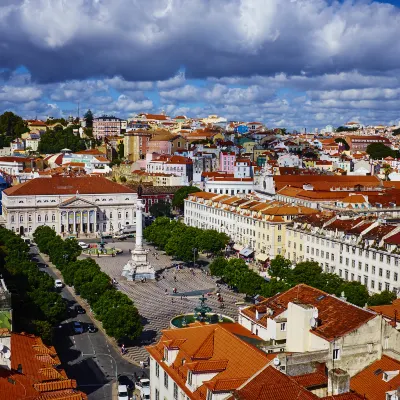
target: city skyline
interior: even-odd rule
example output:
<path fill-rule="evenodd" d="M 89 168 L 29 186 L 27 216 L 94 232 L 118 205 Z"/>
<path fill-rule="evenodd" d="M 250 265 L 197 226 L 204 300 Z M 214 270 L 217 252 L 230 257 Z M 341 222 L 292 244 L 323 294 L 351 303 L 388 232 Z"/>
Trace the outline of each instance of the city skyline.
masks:
<path fill-rule="evenodd" d="M 230 120 L 259 121 L 270 127 L 282 127 L 293 129 L 323 127 L 329 124 L 337 127 L 353 119 L 364 124 L 397 124 L 399 119 L 400 87 L 398 72 L 400 49 L 398 44 L 400 11 L 397 2 L 336 2 L 313 0 L 276 2 L 226 0 L 217 5 L 207 1 L 147 1 L 145 7 L 127 0 L 110 5 L 97 0 L 75 2 L 73 9 L 62 1 L 26 0 L 8 0 L 0 5 L 0 32 L 2 36 L 0 58 L 0 113 L 10 109 L 26 118 L 66 117 L 70 114 L 76 115 L 79 102 L 82 115 L 90 107 L 96 115 L 111 114 L 125 118 L 140 112 L 158 113 L 162 111 L 172 116 L 204 117 L 209 114 L 217 114 Z"/>

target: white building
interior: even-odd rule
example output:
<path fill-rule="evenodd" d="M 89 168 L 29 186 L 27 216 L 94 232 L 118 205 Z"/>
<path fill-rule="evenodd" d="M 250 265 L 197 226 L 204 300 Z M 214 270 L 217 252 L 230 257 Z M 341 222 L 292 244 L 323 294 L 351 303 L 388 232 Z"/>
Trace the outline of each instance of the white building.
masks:
<path fill-rule="evenodd" d="M 19 174 L 25 167 L 26 166 L 24 166 L 27 161 L 27 159 L 23 157 L 9 156 L 3 156 L 5 157 L 0 157 L 0 170 L 5 172 L 10 175 L 15 176 Z"/>
<path fill-rule="evenodd" d="M 400 226 L 387 224 L 378 219 L 352 218 L 338 218 L 333 215 L 320 214 L 313 216 L 306 216 L 295 220 L 294 225 L 286 227 L 285 248 L 285 257 L 289 259 L 294 263 L 309 260 L 318 262 L 325 272 L 335 273 L 347 281 L 358 281 L 365 285 L 371 293 L 378 293 L 384 290 L 400 292 L 400 255 L 398 250 L 400 243 Z"/>
<path fill-rule="evenodd" d="M 57 234 L 94 235 L 99 232 L 112 232 L 116 231 L 125 225 L 133 225 L 135 220 L 135 208 L 137 193 L 131 189 L 99 176 L 86 176 L 72 177 L 59 175 L 50 177 L 37 178 L 9 188 L 3 192 L 2 207 L 6 228 L 23 235 L 32 235 L 38 226 L 46 225 L 55 230 Z"/>

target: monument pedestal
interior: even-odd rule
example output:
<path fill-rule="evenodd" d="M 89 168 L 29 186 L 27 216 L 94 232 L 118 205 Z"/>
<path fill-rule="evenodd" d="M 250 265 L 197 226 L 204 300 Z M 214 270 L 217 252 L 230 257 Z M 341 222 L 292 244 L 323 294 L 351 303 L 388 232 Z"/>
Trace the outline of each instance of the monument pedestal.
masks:
<path fill-rule="evenodd" d="M 147 256 L 148 251 L 143 248 L 143 227 L 142 212 L 144 205 L 140 199 L 138 198 L 136 208 L 136 244 L 135 249 L 131 252 L 132 258 L 128 262 L 123 268 L 122 274 L 128 281 L 132 281 L 146 279 L 155 279 L 155 271 L 148 261 Z"/>
<path fill-rule="evenodd" d="M 132 258 L 124 267 L 122 272 L 122 276 L 126 277 L 127 281 L 133 281 L 145 279 L 155 279 L 155 272 L 154 267 L 151 266 L 147 259 L 147 251 L 143 249 L 139 250 L 136 249 L 131 252 L 132 254 Z"/>

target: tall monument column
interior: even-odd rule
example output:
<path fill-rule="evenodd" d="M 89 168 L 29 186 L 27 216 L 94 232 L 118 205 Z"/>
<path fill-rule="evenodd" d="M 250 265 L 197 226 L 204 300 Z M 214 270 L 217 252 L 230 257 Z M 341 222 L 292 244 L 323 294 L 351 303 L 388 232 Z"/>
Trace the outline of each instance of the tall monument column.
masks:
<path fill-rule="evenodd" d="M 154 267 L 151 266 L 148 261 L 147 256 L 148 250 L 143 249 L 143 210 L 145 206 L 139 197 L 136 204 L 136 232 L 135 249 L 131 252 L 132 256 L 131 260 L 123 267 L 122 276 L 126 277 L 130 281 L 146 279 L 155 279 L 155 272 Z"/>
<path fill-rule="evenodd" d="M 141 199 L 137 199 L 136 208 L 136 245 L 135 250 L 139 250 L 143 249 L 143 214 L 142 210 L 144 209 L 144 205 Z"/>

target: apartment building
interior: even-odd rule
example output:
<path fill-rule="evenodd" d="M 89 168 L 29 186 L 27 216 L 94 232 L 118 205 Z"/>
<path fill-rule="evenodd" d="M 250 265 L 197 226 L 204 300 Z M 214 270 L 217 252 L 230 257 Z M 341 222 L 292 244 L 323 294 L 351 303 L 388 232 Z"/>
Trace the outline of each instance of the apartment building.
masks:
<path fill-rule="evenodd" d="M 93 118 L 93 136 L 98 139 L 102 139 L 108 136 L 115 136 L 120 135 L 121 131 L 121 119 L 113 116 L 101 116 L 103 117 Z"/>
<path fill-rule="evenodd" d="M 294 263 L 311 260 L 319 263 L 325 272 L 335 273 L 346 280 L 360 282 L 366 286 L 370 292 L 378 293 L 385 290 L 400 292 L 399 266 L 400 258 L 400 226 L 386 223 L 382 220 L 374 217 L 366 218 L 359 217 L 355 218 L 346 217 L 338 218 L 335 213 L 320 214 L 303 216 L 296 219 L 292 225 L 286 227 L 285 246 L 284 256 Z"/>
<path fill-rule="evenodd" d="M 186 225 L 206 229 L 213 229 L 227 234 L 235 243 L 238 251 L 247 248 L 256 253 L 256 258 L 262 261 L 283 253 L 286 228 L 293 218 L 302 215 L 313 214 L 317 212 L 311 208 L 297 206 L 293 207 L 276 201 L 262 202 L 242 198 L 237 196 L 221 195 L 204 192 L 192 193 L 185 201 L 184 217 Z"/>

